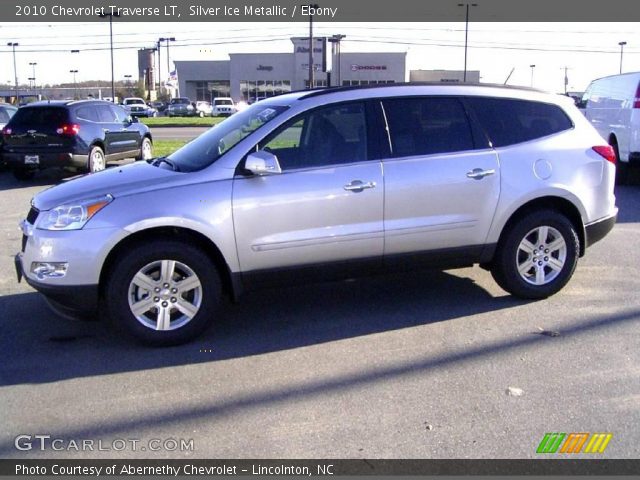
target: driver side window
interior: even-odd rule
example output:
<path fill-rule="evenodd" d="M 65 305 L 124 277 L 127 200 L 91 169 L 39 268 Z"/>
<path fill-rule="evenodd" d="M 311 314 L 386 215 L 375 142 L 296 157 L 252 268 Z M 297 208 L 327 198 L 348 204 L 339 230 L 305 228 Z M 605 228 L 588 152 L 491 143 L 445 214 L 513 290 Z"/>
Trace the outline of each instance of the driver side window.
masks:
<path fill-rule="evenodd" d="M 367 160 L 366 116 L 364 103 L 350 103 L 321 108 L 303 114 L 291 120 L 260 144 L 259 148 L 273 153 L 278 159 L 282 170 L 290 170 L 302 168 L 312 168 L 335 164 L 343 164 Z"/>

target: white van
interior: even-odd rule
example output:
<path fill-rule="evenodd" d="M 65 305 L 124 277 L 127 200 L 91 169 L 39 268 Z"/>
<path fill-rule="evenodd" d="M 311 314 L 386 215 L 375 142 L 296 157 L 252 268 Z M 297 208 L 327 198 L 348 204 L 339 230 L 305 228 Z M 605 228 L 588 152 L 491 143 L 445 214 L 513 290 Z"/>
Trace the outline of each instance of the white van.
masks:
<path fill-rule="evenodd" d="M 586 117 L 615 150 L 617 159 L 617 183 L 622 184 L 626 182 L 630 167 L 640 164 L 640 72 L 633 72 L 624 74 L 605 77 L 592 81 L 583 96 L 581 103 Z"/>

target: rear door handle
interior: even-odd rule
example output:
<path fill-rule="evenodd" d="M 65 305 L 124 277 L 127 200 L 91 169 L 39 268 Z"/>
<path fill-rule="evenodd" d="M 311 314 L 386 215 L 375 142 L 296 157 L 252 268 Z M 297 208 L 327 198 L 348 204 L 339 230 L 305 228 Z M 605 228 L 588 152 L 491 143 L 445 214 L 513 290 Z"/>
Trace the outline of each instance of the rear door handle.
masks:
<path fill-rule="evenodd" d="M 480 168 L 476 168 L 466 173 L 466 176 L 471 179 L 480 180 L 487 176 L 495 174 L 495 170 L 494 169 L 490 169 L 484 170 Z"/>
<path fill-rule="evenodd" d="M 375 182 L 363 182 L 359 180 L 353 180 L 352 182 L 344 186 L 344 190 L 348 191 L 357 192 L 361 192 L 365 189 L 369 189 L 377 187 Z"/>

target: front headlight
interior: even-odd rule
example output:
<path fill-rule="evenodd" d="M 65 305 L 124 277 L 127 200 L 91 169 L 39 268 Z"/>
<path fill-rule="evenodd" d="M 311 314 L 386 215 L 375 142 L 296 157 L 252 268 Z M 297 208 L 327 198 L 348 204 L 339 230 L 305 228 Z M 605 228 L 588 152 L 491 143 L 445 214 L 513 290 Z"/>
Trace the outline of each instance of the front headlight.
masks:
<path fill-rule="evenodd" d="M 99 197 L 85 200 L 69 204 L 61 205 L 46 212 L 42 212 L 35 228 L 46 230 L 75 230 L 83 228 L 86 223 L 99 211 L 111 202 L 113 198 L 110 194 Z"/>

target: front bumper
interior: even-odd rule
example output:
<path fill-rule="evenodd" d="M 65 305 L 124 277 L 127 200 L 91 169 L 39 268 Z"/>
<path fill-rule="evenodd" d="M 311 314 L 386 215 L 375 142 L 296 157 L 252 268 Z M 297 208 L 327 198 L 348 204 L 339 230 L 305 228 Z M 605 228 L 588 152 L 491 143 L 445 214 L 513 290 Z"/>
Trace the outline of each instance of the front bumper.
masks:
<path fill-rule="evenodd" d="M 613 229 L 617 219 L 617 208 L 616 212 L 611 216 L 600 219 L 592 223 L 585 225 L 585 233 L 586 247 L 589 247 L 603 238 Z"/>
<path fill-rule="evenodd" d="M 38 281 L 28 277 L 25 273 L 23 265 L 23 256 L 20 252 L 14 259 L 16 273 L 19 283 L 23 277 L 28 284 L 55 304 L 70 314 L 92 314 L 98 310 L 99 289 L 98 285 L 53 285 Z"/>

